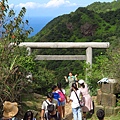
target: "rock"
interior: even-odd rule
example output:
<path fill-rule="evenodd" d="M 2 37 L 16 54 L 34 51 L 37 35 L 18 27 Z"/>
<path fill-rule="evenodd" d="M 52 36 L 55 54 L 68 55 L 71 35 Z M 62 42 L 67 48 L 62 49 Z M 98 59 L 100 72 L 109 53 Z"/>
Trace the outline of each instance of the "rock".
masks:
<path fill-rule="evenodd" d="M 42 103 L 35 103 L 35 108 L 36 106 L 37 111 L 41 111 L 41 109 Z"/>
<path fill-rule="evenodd" d="M 43 96 L 39 94 L 35 93 L 33 93 L 33 95 L 36 99 L 43 98 Z"/>
<path fill-rule="evenodd" d="M 26 101 L 22 103 L 26 104 L 25 105 L 30 107 L 34 106 L 33 102 L 29 101 Z"/>

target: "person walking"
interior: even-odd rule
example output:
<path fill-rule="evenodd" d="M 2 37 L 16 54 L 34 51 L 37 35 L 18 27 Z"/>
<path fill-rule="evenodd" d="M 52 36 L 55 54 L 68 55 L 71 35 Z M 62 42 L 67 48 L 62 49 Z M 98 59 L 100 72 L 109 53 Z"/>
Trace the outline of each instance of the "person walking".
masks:
<path fill-rule="evenodd" d="M 42 106 L 41 110 L 42 109 L 40 113 L 41 119 L 42 120 L 51 120 L 49 119 L 54 118 L 54 120 L 61 120 L 60 117 L 60 116 L 57 110 L 58 106 L 58 101 L 54 99 L 53 98 L 53 93 L 49 93 L 47 94 L 47 98 L 44 102 L 43 100 Z M 55 106 L 50 108 L 49 109 L 48 111 L 48 107 L 49 105 Z"/>
<path fill-rule="evenodd" d="M 69 72 L 69 76 L 67 77 L 68 76 L 64 76 L 64 77 L 67 83 L 68 81 L 69 85 L 69 89 L 70 87 L 69 93 L 69 97 L 70 97 L 72 89 L 72 83 L 76 83 L 77 84 L 77 73 L 74 77 L 72 73 L 73 72 Z M 78 86 L 79 85 L 77 85 L 77 86 Z"/>
<path fill-rule="evenodd" d="M 62 117 L 62 109 L 61 102 L 61 98 L 58 92 L 57 93 L 58 87 L 57 85 L 53 85 L 52 88 L 53 97 L 56 101 L 57 100 L 58 105 L 57 109 L 60 114 L 61 119 Z"/>
<path fill-rule="evenodd" d="M 92 114 L 93 108 L 93 102 L 91 97 L 89 93 L 88 87 L 84 80 L 82 80 L 82 79 L 77 82 L 80 84 L 80 88 L 79 88 L 82 94 L 82 98 L 85 104 L 82 108 L 83 114 L 83 120 L 86 120 L 86 113 L 89 112 Z"/>
<path fill-rule="evenodd" d="M 66 118 L 65 113 L 65 106 L 66 102 L 68 102 L 65 90 L 66 89 L 62 88 L 62 84 L 61 83 L 57 83 L 57 84 L 59 91 L 61 91 L 65 98 L 65 100 L 60 103 L 62 108 L 62 119 L 64 120 Z"/>
<path fill-rule="evenodd" d="M 78 90 L 76 83 L 73 83 L 72 86 L 72 90 L 69 102 L 71 102 L 72 111 L 74 120 L 82 120 L 82 114 L 81 107 L 79 101 L 81 98 L 80 99 L 81 93 L 79 89 Z"/>

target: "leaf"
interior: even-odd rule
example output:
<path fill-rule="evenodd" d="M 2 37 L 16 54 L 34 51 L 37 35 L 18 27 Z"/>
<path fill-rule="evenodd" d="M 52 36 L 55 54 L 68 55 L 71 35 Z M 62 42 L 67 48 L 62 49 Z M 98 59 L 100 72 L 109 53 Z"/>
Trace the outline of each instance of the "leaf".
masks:
<path fill-rule="evenodd" d="M 10 70 L 12 70 L 16 60 L 18 56 L 16 56 L 12 63 L 10 67 Z"/>

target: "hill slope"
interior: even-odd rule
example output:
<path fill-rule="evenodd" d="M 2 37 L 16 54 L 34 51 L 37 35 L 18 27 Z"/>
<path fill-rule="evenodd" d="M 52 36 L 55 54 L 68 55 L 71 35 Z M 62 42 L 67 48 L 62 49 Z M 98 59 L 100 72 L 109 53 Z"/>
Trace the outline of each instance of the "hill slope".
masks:
<path fill-rule="evenodd" d="M 70 14 L 66 14 L 55 18 L 51 21 L 38 33 L 33 37 L 30 38 L 29 41 L 46 42 L 102 42 L 106 41 L 112 43 L 110 42 L 115 41 L 116 37 L 120 37 L 120 13 L 120 5 L 116 7 L 115 5 L 114 8 L 118 8 L 111 11 L 104 12 L 101 12 L 106 10 L 110 6 L 109 5 L 113 5 L 117 2 L 107 3 L 102 3 L 102 4 L 98 2 L 98 4 L 94 3 L 90 6 L 86 7 L 82 7 L 78 8 L 75 12 L 71 12 Z M 63 76 L 67 75 L 70 70 L 74 73 L 72 74 L 81 73 L 81 74 L 84 72 L 83 67 L 83 62 L 81 61 L 47 61 L 46 64 L 46 68 L 55 71 L 56 76 L 58 81 L 64 81 L 64 77 Z M 54 49 L 50 50 L 40 49 L 39 52 L 41 54 L 49 54 L 47 55 L 54 54 L 58 54 L 56 55 L 63 54 L 85 54 L 85 49 L 61 49 L 63 50 L 58 49 Z M 93 51 L 93 63 L 95 57 L 106 53 L 106 49 L 99 49 Z M 99 9 L 101 10 L 99 13 L 96 9 L 92 9 L 95 4 L 96 8 L 102 5 L 103 6 Z"/>

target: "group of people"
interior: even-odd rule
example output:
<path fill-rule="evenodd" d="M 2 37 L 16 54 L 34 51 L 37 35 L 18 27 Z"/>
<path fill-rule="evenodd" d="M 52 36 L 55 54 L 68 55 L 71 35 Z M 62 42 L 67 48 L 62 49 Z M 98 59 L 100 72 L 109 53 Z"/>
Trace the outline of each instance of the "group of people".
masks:
<path fill-rule="evenodd" d="M 91 96 L 90 96 L 88 87 L 84 80 L 80 79 L 79 81 L 77 78 L 77 73 L 74 77 L 72 74 L 72 72 L 70 72 L 68 77 L 65 76 L 66 82 L 70 83 L 69 84 L 70 90 L 70 94 L 69 94 L 70 96 L 69 101 L 70 99 L 72 109 L 73 115 L 74 120 L 86 120 L 86 113 L 89 112 L 90 112 L 91 115 L 93 112 L 93 102 Z M 84 106 L 82 106 L 80 105 L 80 101 L 83 101 L 84 102 Z"/>
<path fill-rule="evenodd" d="M 3 118 L 2 116 L 1 120 L 19 120 L 18 117 L 16 117 L 18 113 L 19 109 L 18 108 L 18 103 L 16 102 L 5 101 L 3 104 Z M 36 119 L 35 117 L 34 119 L 33 112 L 29 110 L 27 111 L 26 111 L 22 119 L 20 120 L 36 120 Z"/>
<path fill-rule="evenodd" d="M 53 119 L 58 120 L 65 119 L 65 105 L 68 100 L 67 99 L 66 92 L 65 94 L 65 89 L 63 89 L 61 83 L 57 83 L 57 85 L 53 85 L 52 88 L 51 92 L 47 94 L 47 99 L 43 102 L 42 106 L 41 115 L 41 120 L 43 120 L 45 118 L 46 120 L 50 120 L 51 118 L 55 118 Z M 49 111 L 47 106 L 51 104 L 55 105 L 54 106 L 54 110 L 50 112 L 51 111 Z"/>
<path fill-rule="evenodd" d="M 77 73 L 74 77 L 70 71 L 68 78 L 67 76 L 64 76 L 65 80 L 69 83 L 70 91 L 69 89 L 69 94 L 68 99 L 65 92 L 65 89 L 62 88 L 61 83 L 56 84 L 58 85 L 53 85 L 51 95 L 50 92 L 47 96 L 47 100 L 44 101 L 42 105 L 41 118 L 41 120 L 45 117 L 45 118 L 49 120 L 51 118 L 57 118 L 54 120 L 60 120 L 65 119 L 65 104 L 68 103 L 68 104 L 71 103 L 71 106 L 74 120 L 86 120 L 86 113 L 89 112 L 90 112 L 91 115 L 93 111 L 93 102 L 91 97 L 89 93 L 88 87 L 84 80 L 78 80 L 77 77 Z M 55 108 L 54 112 L 50 113 L 47 109 L 48 104 L 54 104 Z M 84 105 L 85 106 L 81 106 L 80 104 L 80 101 L 83 101 Z M 59 117 L 59 118 L 56 117 L 60 116 Z"/>
<path fill-rule="evenodd" d="M 80 80 L 77 79 L 77 75 L 73 76 L 71 72 L 70 72 L 68 77 L 65 76 L 65 80 L 69 83 L 70 91 L 68 98 L 66 95 L 65 89 L 63 89 L 61 83 L 57 83 L 57 84 L 52 86 L 51 92 L 47 94 L 47 96 L 46 100 L 43 101 L 41 110 L 40 115 L 40 119 L 43 120 L 63 120 L 66 118 L 65 113 L 65 107 L 66 103 L 71 103 L 71 106 L 74 120 L 86 120 L 86 113 L 88 112 L 91 114 L 93 114 L 93 110 L 94 108 L 91 96 L 90 96 L 88 87 L 84 80 L 80 79 Z M 17 120 L 16 117 L 15 117 L 18 112 L 18 105 L 16 102 L 12 102 L 6 101 L 3 103 L 3 115 L 2 120 Z M 32 111 L 28 110 L 24 115 L 22 120 L 34 120 L 37 119 L 33 117 L 33 115 Z M 104 110 L 100 109 L 101 110 L 98 110 L 96 114 L 99 120 L 104 120 L 104 116 L 105 116 Z"/>

